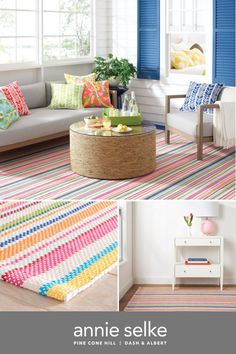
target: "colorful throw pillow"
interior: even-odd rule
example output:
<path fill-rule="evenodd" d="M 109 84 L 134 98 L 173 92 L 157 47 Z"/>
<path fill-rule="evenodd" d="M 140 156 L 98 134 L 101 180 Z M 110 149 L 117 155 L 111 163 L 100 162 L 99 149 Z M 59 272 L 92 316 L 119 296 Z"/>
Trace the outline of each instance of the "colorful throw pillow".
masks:
<path fill-rule="evenodd" d="M 6 129 L 14 122 L 19 119 L 19 114 L 10 103 L 2 92 L 0 92 L 0 129 Z"/>
<path fill-rule="evenodd" d="M 0 91 L 4 94 L 7 99 L 17 111 L 21 116 L 27 115 L 30 113 L 27 105 L 24 98 L 23 94 L 17 81 L 13 82 L 7 86 L 4 86 L 0 87 Z"/>
<path fill-rule="evenodd" d="M 84 92 L 82 97 L 83 105 L 85 108 L 92 107 L 112 107 L 110 99 L 109 86 L 109 85 L 108 81 L 95 82 L 89 81 L 91 82 L 85 82 Z"/>
<path fill-rule="evenodd" d="M 201 104 L 211 104 L 216 102 L 218 97 L 220 93 L 223 88 L 223 84 L 214 84 L 198 83 L 191 81 L 189 86 L 183 106 L 180 109 L 180 111 L 196 111 Z"/>
<path fill-rule="evenodd" d="M 72 109 L 76 110 L 79 109 L 83 109 L 82 98 L 82 96 L 84 88 L 84 84 L 75 85 L 73 84 L 67 84 L 51 83 L 52 97 L 52 98 L 51 102 L 48 108 L 53 109 Z"/>
<path fill-rule="evenodd" d="M 90 81 L 95 81 L 96 79 L 96 73 L 92 73 L 84 76 L 76 76 L 68 74 L 64 74 L 65 80 L 66 80 L 67 84 L 78 84 Z"/>

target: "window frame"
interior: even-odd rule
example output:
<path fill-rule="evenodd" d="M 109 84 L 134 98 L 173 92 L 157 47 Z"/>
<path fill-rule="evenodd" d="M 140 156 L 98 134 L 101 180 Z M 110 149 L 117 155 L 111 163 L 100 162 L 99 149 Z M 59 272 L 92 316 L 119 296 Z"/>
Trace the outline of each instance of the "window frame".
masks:
<path fill-rule="evenodd" d="M 87 57 L 76 58 L 63 60 L 57 59 L 59 60 L 44 61 L 43 56 L 43 14 L 44 16 L 43 7 L 43 0 L 35 0 L 36 5 L 34 10 L 28 10 L 36 13 L 36 23 L 35 21 L 36 30 L 35 39 L 36 37 L 35 58 L 35 62 L 25 62 L 27 63 L 20 62 L 0 64 L 0 72 L 3 71 L 24 70 L 31 69 L 40 69 L 49 67 L 60 66 L 66 66 L 80 64 L 89 64 L 94 61 L 95 51 L 95 4 L 95 0 L 90 0 L 91 8 L 91 24 L 90 47 L 90 55 Z M 15 38 L 18 36 L 6 36 L 6 38 Z M 17 11 L 16 9 L 12 9 L 13 11 Z"/>
<path fill-rule="evenodd" d="M 85 57 L 75 58 L 70 59 L 54 60 L 45 61 L 43 55 L 43 44 L 44 38 L 49 37 L 62 38 L 71 37 L 75 37 L 72 35 L 64 35 L 66 36 L 58 35 L 53 35 L 47 36 L 43 34 L 44 30 L 43 25 L 43 21 L 44 11 L 48 13 L 71 13 L 78 14 L 77 10 L 72 12 L 64 10 L 63 11 L 49 10 L 44 10 L 43 7 L 43 0 L 39 0 L 41 3 L 41 10 L 38 14 L 42 17 L 41 20 L 41 24 L 42 28 L 41 33 L 42 38 L 41 39 L 41 44 L 42 52 L 41 57 L 42 65 L 45 66 L 55 66 L 55 63 L 62 63 L 61 66 L 68 64 L 68 65 L 73 64 L 88 62 L 88 60 L 92 60 L 94 56 L 94 45 L 93 41 L 94 35 L 94 15 L 93 17 L 94 9 L 94 0 L 88 0 L 90 1 L 91 11 L 91 21 L 90 34 L 91 32 L 90 39 L 90 55 Z"/>
<path fill-rule="evenodd" d="M 182 85 L 188 85 L 190 81 L 205 82 L 210 83 L 212 82 L 213 54 L 213 0 L 205 0 L 209 2 L 210 14 L 207 28 L 205 32 L 208 33 L 206 40 L 208 41 L 206 46 L 208 49 L 206 54 L 207 58 L 206 65 L 206 69 L 207 75 L 196 75 L 176 73 L 170 72 L 169 67 L 170 60 L 169 37 L 172 32 L 169 32 L 167 27 L 168 25 L 167 17 L 168 9 L 167 10 L 168 2 L 165 0 L 160 0 L 160 19 L 161 17 L 160 26 L 160 51 L 162 54 L 160 58 L 160 79 L 163 83 L 170 84 L 179 84 L 180 81 Z M 190 31 L 185 33 L 192 33 Z"/>
<path fill-rule="evenodd" d="M 17 40 L 17 38 L 35 38 L 35 61 L 23 62 L 19 62 L 0 64 L 0 71 L 17 70 L 23 68 L 29 68 L 27 67 L 34 68 L 39 67 L 38 61 L 39 59 L 39 17 L 38 2 L 42 0 L 35 0 L 35 9 L 28 9 L 20 8 L 18 9 L 15 5 L 15 8 L 0 8 L 0 10 L 5 11 L 14 11 L 15 13 L 23 11 L 28 12 L 35 13 L 35 36 L 18 36 L 16 30 L 15 36 L 0 36 L 0 38 L 11 38 Z M 15 47 L 15 50 L 17 50 L 17 47 Z M 15 0 L 15 4 L 16 6 L 16 2 Z"/>

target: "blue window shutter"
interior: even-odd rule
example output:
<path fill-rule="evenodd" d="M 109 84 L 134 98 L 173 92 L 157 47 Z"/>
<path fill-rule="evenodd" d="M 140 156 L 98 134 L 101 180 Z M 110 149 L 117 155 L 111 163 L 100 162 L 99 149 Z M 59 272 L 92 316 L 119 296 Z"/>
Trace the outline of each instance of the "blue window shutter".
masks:
<path fill-rule="evenodd" d="M 160 79 L 160 0 L 138 0 L 138 78 L 149 79 Z"/>
<path fill-rule="evenodd" d="M 228 86 L 235 86 L 235 0 L 214 0 L 213 28 L 213 82 L 221 82 Z"/>

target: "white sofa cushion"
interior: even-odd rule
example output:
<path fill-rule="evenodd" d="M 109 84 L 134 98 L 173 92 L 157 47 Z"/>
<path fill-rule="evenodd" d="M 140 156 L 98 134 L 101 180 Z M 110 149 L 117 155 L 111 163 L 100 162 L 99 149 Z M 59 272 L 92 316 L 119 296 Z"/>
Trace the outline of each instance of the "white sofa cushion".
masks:
<path fill-rule="evenodd" d="M 6 130 L 0 130 L 0 146 L 3 146 L 17 143 L 57 133 L 69 130 L 70 125 L 75 122 L 82 120 L 86 116 L 94 114 L 98 115 L 101 114 L 102 109 L 98 108 L 89 108 L 82 110 L 52 110 L 45 107 L 43 108 L 32 109 L 30 115 L 21 117 L 21 118 Z"/>
<path fill-rule="evenodd" d="M 172 127 L 182 132 L 190 135 L 196 137 L 197 135 L 197 113 L 195 112 L 181 112 L 177 111 L 179 112 L 169 113 L 167 115 L 167 122 L 168 126 Z M 204 112 L 203 127 L 203 135 L 204 137 L 213 136 L 213 115 L 211 114 L 205 114 Z"/>

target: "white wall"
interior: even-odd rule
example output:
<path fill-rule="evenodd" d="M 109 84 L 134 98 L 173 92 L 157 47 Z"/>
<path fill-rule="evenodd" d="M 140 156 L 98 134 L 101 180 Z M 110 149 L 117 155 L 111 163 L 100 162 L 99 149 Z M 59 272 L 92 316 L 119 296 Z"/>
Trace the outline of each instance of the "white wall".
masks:
<path fill-rule="evenodd" d="M 144 119 L 155 122 L 164 123 L 165 97 L 167 94 L 171 94 L 184 93 L 187 91 L 187 84 L 176 84 L 174 85 L 166 84 L 160 81 L 154 80 L 135 79 L 131 81 L 130 90 L 135 91 L 137 99 L 138 104 L 140 108 Z M 179 107 L 179 100 L 173 100 L 172 105 L 173 109 Z"/>
<path fill-rule="evenodd" d="M 18 80 L 21 85 L 28 84 L 43 80 L 45 81 L 56 80 L 63 80 L 63 76 L 65 72 L 76 75 L 81 75 L 90 73 L 93 66 L 91 62 L 87 64 L 59 66 L 50 67 L 52 66 L 45 67 L 42 71 L 40 68 L 35 68 L 22 70 L 0 71 L 0 85 L 4 85 L 16 80 Z M 110 0 L 95 0 L 95 11 L 94 15 L 95 19 L 95 46 L 94 50 L 96 55 L 106 56 L 108 52 L 108 30 L 109 12 L 109 8 Z"/>
<path fill-rule="evenodd" d="M 95 49 L 95 55 L 98 56 L 106 56 L 108 53 L 109 47 L 108 49 L 109 31 L 110 21 L 111 1 L 109 0 L 95 0 L 95 20 L 96 24 L 95 37 L 96 48 Z"/>
<path fill-rule="evenodd" d="M 135 283 L 158 284 L 170 284 L 172 275 L 173 252 L 174 237 L 187 236 L 187 227 L 183 220 L 183 209 L 189 202 L 189 212 L 191 212 L 191 203 L 205 203 L 203 202 L 165 201 L 142 201 L 138 202 L 134 202 L 133 223 L 133 274 Z M 224 271 L 225 283 L 236 284 L 236 202 L 219 202 L 220 208 L 220 215 L 215 221 L 218 227 L 217 235 L 224 236 L 225 251 L 224 252 Z M 200 234 L 201 219 L 195 217 L 193 225 L 193 237 Z M 182 283 L 204 283 L 209 284 L 209 279 L 193 280 L 181 280 Z M 213 250 L 209 248 L 205 255 L 210 258 L 213 257 Z M 198 257 L 202 254 L 199 248 Z M 210 283 L 215 284 L 214 279 Z"/>
<path fill-rule="evenodd" d="M 133 206 L 132 202 L 122 202 L 122 207 L 123 231 L 122 229 L 123 235 L 123 245 L 120 246 L 123 248 L 123 259 L 120 263 L 119 268 L 119 295 L 121 299 L 124 295 L 130 288 L 133 284 L 134 281 L 133 276 L 133 237 L 132 239 L 133 229 L 132 221 L 133 215 Z"/>

